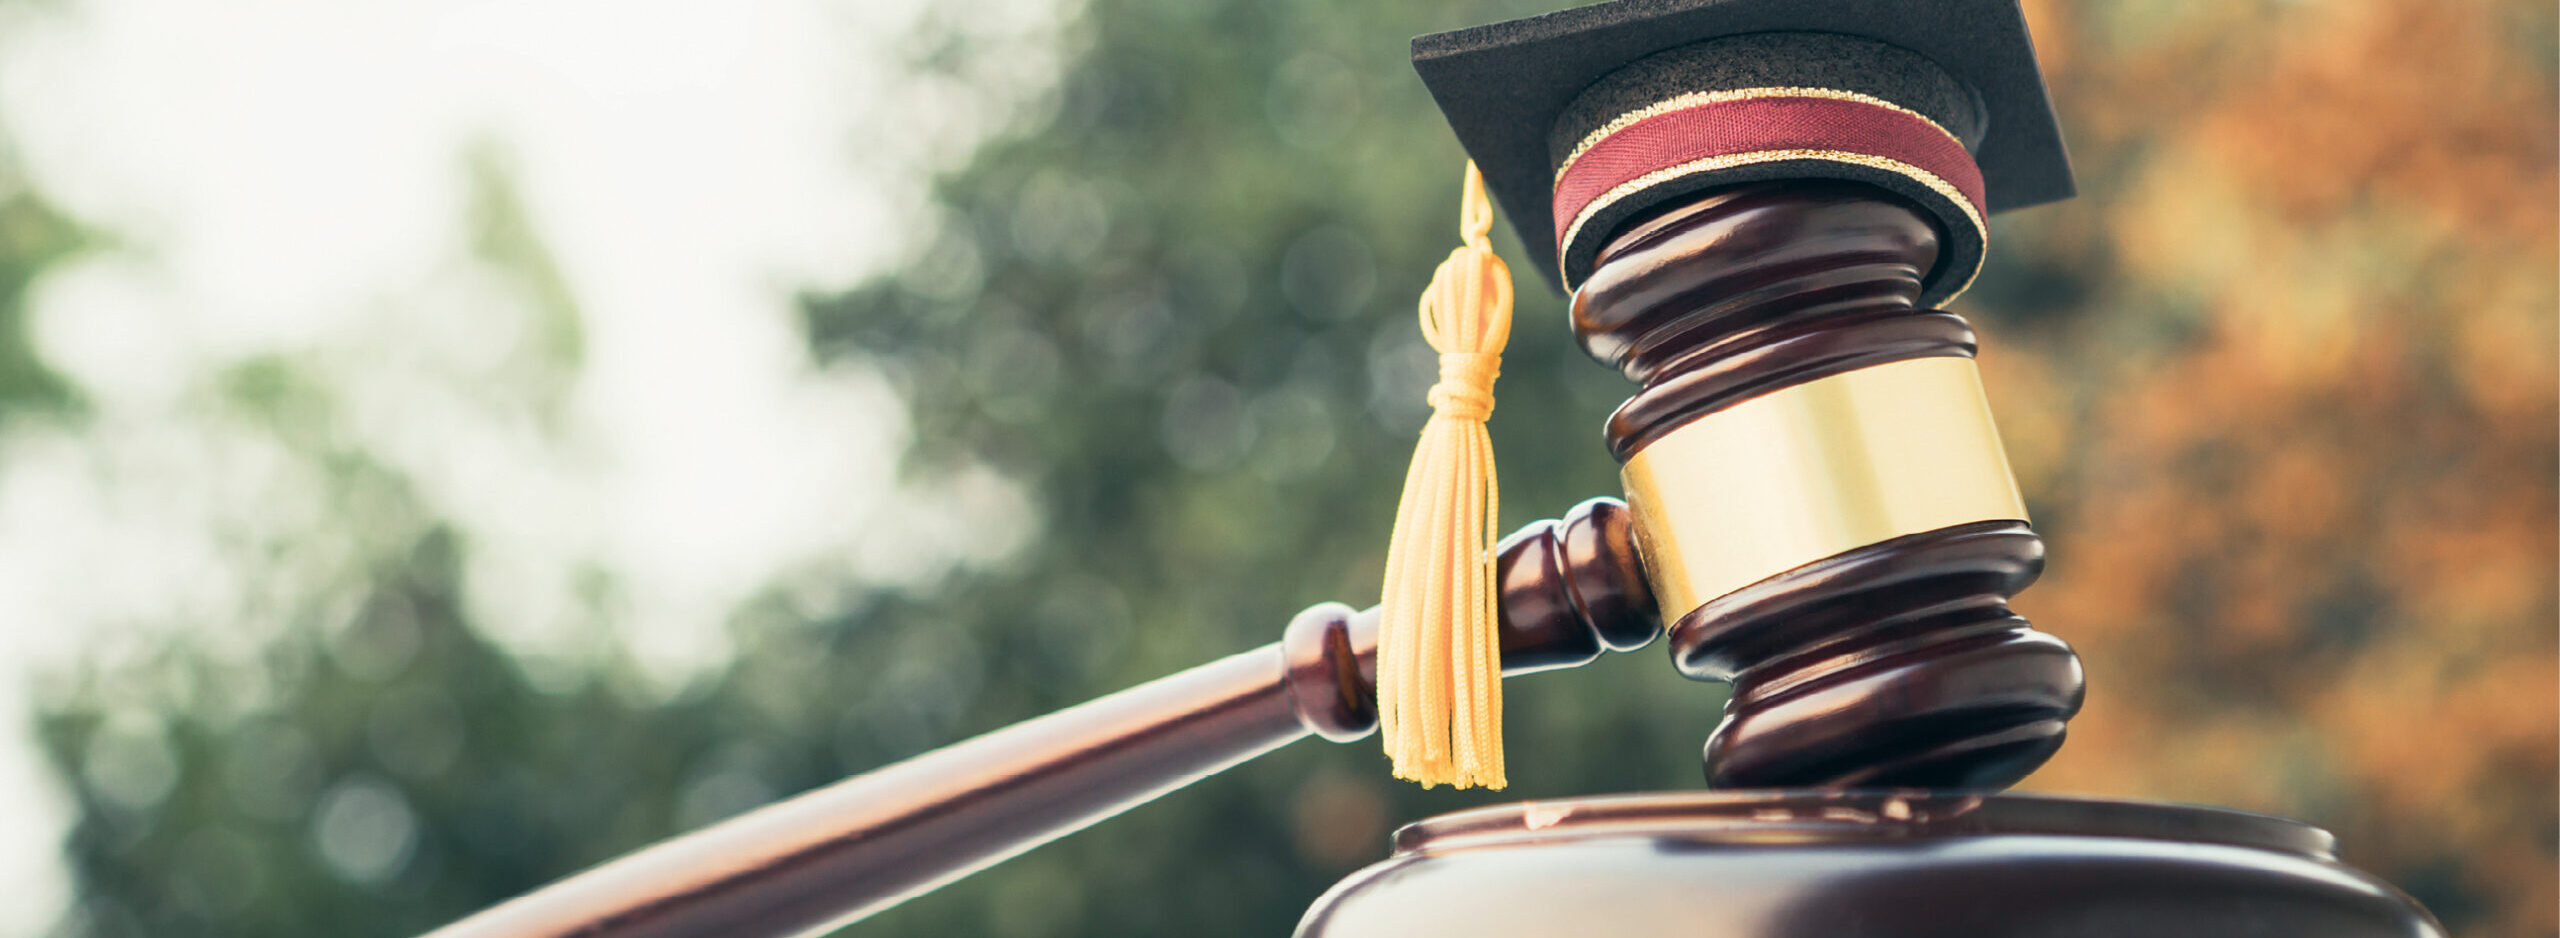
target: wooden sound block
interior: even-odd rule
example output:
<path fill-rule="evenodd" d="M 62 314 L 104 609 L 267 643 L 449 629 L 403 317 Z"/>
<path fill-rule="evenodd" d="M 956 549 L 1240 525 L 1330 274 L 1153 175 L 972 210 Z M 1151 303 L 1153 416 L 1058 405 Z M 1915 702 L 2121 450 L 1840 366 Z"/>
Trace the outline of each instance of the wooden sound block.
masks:
<path fill-rule="evenodd" d="M 2444 938 L 2443 929 L 2425 910 L 2390 885 L 2338 862 L 2330 834 L 2299 822 L 2213 808 L 2052 797 L 1890 791 L 1754 792 L 1620 795 L 1501 805 L 1433 817 L 1397 831 L 1394 855 L 1347 878 L 1312 905 L 1296 931 L 1298 938 L 1380 938 L 1410 935 L 1737 938 L 2114 938 L 2144 934 L 2193 938 Z"/>

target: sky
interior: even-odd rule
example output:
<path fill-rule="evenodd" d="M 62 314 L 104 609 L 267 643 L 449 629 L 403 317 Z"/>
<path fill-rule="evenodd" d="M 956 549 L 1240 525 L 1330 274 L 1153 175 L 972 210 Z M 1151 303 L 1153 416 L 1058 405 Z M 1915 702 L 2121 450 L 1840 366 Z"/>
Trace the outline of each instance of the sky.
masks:
<path fill-rule="evenodd" d="M 207 403 L 209 390 L 250 363 L 279 362 L 327 389 L 333 438 L 409 479 L 429 510 L 456 523 L 471 545 L 470 598 L 477 620 L 527 661 L 567 660 L 586 646 L 578 583 L 601 570 L 623 589 L 613 627 L 649 675 L 672 688 L 724 660 L 722 617 L 780 579 L 897 582 L 1003 553 L 1020 495 L 993 475 L 902 483 L 894 470 L 906 431 L 886 384 L 859 366 L 813 364 L 801 339 L 793 297 L 855 283 L 931 240 L 924 179 L 1021 111 L 1054 72 L 1067 6 L 1054 0 L 774 0 L 744 5 L 605 0 L 335 2 L 330 0 L 72 0 L 0 7 L 0 133 L 37 191 L 97 237 L 95 247 L 47 271 L 31 290 L 29 330 L 38 352 L 88 403 L 78 418 L 0 425 L 0 881 L 39 901 L 0 903 L 0 935 L 33 934 L 60 912 L 69 887 L 54 851 L 70 812 L 25 734 L 31 682 L 73 660 L 148 646 L 180 627 L 196 642 L 249 650 L 277 626 L 255 615 L 274 590 L 308 589 L 242 558 L 239 543 L 288 543 L 308 557 L 358 553 L 370 534 L 335 501 L 307 453 Z M 493 175 L 511 189 L 574 314 L 574 341 L 561 342 L 552 296 L 475 252 L 475 196 Z M 967 76 L 924 78 L 906 66 L 901 44 L 928 15 L 985 24 L 1003 54 Z M 922 545 L 906 520 L 923 511 L 960 512 L 985 523 L 930 528 L 976 532 Z"/>

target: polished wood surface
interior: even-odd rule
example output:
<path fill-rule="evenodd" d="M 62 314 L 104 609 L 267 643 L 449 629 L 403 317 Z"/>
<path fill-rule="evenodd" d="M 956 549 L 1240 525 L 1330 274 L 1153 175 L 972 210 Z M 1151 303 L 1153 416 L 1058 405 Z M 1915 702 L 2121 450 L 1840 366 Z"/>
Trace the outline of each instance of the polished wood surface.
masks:
<path fill-rule="evenodd" d="M 1310 734 L 1347 742 L 1375 731 L 1376 614 L 1328 602 L 1299 613 L 1278 642 L 900 762 L 627 855 L 437 931 L 434 938 L 628 938 L 714 935 L 744 938 L 805 934 L 843 925 Z M 1506 675 L 1568 667 L 1594 660 L 1603 650 L 1639 648 L 1659 632 L 1659 619 L 1633 549 L 1623 504 L 1595 498 L 1556 521 L 1537 522 L 1501 542 L 1502 654 Z"/>
<path fill-rule="evenodd" d="M 1922 280 L 1939 253 L 1937 231 L 1918 211 L 1877 189 L 1850 183 L 1807 181 L 1750 185 L 1720 190 L 1629 226 L 1603 248 L 1594 273 L 1572 299 L 1572 326 L 1586 351 L 1642 385 L 1610 418 L 1606 438 L 1620 460 L 1678 425 L 1751 396 L 1858 368 L 1919 357 L 1973 355 L 1976 337 L 1961 317 L 1916 308 Z"/>
<path fill-rule="evenodd" d="M 2157 935 L 2184 938 L 2445 938 L 2441 925 L 2400 890 L 2338 861 L 2332 836 L 2305 824 L 2266 816 L 2191 806 L 1969 792 L 1763 791 L 1638 794 L 1536 801 L 1462 811 L 1418 822 L 1397 831 L 1395 855 L 1350 876 L 1314 904 L 1298 926 L 1298 938 L 1399 938 L 1460 934 L 1472 938 L 2110 938 Z"/>
<path fill-rule="evenodd" d="M 1995 789 L 2008 786 L 2043 763 L 2063 742 L 2066 722 L 2082 705 L 2084 676 L 2075 653 L 2059 639 L 2037 631 L 2009 609 L 2006 599 L 2036 579 L 2044 561 L 2041 540 L 2018 522 L 1980 522 L 1895 539 L 1816 562 L 1708 602 L 1675 623 L 1670 644 L 1676 663 L 1686 675 L 1735 683 L 1724 720 L 1705 745 L 1705 764 L 1712 782 L 1723 787 L 1897 787 Z"/>
<path fill-rule="evenodd" d="M 1814 561 L 1687 609 L 1667 609 L 1673 658 L 1686 675 L 1736 684 L 1725 718 L 1704 747 L 1707 779 L 1718 787 L 2006 787 L 2043 763 L 2059 746 L 2083 696 L 2083 675 L 2073 651 L 2009 611 L 2006 600 L 2034 580 L 2043 563 L 2043 544 L 2023 522 L 1983 522 L 1912 534 Z M 1732 186 L 1630 224 L 1604 247 L 1594 273 L 1573 299 L 1573 327 L 1586 350 L 1642 385 L 1607 424 L 1608 446 L 1622 460 L 1691 421 L 1769 392 L 1858 369 L 1917 358 L 1973 356 L 1977 338 L 1961 317 L 1915 306 L 1923 277 L 1939 259 L 1939 234 L 1921 212 L 1880 189 L 1844 182 L 1795 181 Z"/>
<path fill-rule="evenodd" d="M 1600 497 L 1580 504 L 1560 519 L 1533 523 L 1504 539 L 1497 547 L 1497 580 L 1500 592 L 1501 655 L 1506 676 L 1576 666 L 1595 660 L 1603 651 L 1628 651 L 1645 646 L 1661 633 L 1661 619 L 1634 543 L 1631 516 L 1624 502 Z"/>

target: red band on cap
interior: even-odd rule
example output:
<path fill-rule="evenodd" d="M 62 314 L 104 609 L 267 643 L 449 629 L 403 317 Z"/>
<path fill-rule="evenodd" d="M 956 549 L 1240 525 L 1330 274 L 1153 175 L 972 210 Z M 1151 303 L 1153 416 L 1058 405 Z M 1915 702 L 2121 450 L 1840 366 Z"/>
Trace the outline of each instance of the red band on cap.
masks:
<path fill-rule="evenodd" d="M 1648 117 L 1625 126 L 1585 148 L 1558 179 L 1553 203 L 1555 233 L 1560 254 L 1575 220 L 1610 192 L 1658 171 L 1701 160 L 1772 151 L 1834 151 L 1894 161 L 1935 176 L 1970 202 L 1977 216 L 1986 212 L 1985 186 L 1979 169 L 1963 145 L 1934 123 L 1913 113 L 1861 101 L 1799 96 L 1776 96 L 1713 101 Z"/>

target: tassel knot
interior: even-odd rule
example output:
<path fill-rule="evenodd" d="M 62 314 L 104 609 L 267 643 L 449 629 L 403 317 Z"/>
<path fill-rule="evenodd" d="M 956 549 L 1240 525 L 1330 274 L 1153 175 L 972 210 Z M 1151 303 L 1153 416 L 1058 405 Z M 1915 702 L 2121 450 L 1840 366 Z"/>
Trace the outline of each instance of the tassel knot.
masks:
<path fill-rule="evenodd" d="M 1381 734 L 1396 776 L 1431 785 L 1501 788 L 1506 784 L 1500 735 L 1501 697 L 1492 527 L 1498 520 L 1498 486 L 1485 422 L 1495 406 L 1492 391 L 1510 328 L 1513 285 L 1509 270 L 1489 246 L 1492 209 L 1478 169 L 1469 163 L 1462 196 L 1460 232 L 1464 243 L 1441 264 L 1418 306 L 1423 335 L 1440 356 L 1440 377 L 1426 396 L 1435 413 L 1422 430 L 1398 510 L 1383 587 L 1377 686 Z"/>
<path fill-rule="evenodd" d="M 1501 355 L 1493 353 L 1471 352 L 1451 352 L 1440 355 L 1439 381 L 1429 389 L 1427 399 L 1437 415 L 1454 419 L 1481 423 L 1489 417 L 1494 405 L 1492 386 L 1499 373 Z"/>

